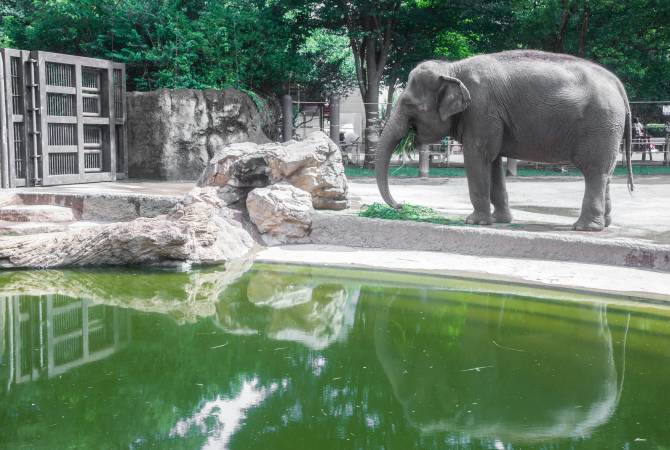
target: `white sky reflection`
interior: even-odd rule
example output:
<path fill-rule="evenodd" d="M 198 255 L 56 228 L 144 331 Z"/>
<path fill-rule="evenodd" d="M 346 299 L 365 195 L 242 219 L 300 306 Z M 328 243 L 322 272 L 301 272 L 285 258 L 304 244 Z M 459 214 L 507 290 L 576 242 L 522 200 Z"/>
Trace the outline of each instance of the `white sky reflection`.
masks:
<path fill-rule="evenodd" d="M 203 450 L 224 450 L 228 448 L 231 439 L 234 434 L 241 426 L 243 421 L 246 417 L 246 411 L 260 403 L 278 388 L 278 384 L 274 383 L 267 387 L 258 387 L 258 380 L 254 378 L 249 381 L 244 381 L 240 392 L 236 397 L 225 399 L 218 396 L 214 400 L 206 401 L 199 411 L 195 412 L 191 417 L 179 420 L 170 431 L 170 437 L 185 437 L 192 427 L 197 427 L 200 433 L 210 435 L 202 447 Z"/>

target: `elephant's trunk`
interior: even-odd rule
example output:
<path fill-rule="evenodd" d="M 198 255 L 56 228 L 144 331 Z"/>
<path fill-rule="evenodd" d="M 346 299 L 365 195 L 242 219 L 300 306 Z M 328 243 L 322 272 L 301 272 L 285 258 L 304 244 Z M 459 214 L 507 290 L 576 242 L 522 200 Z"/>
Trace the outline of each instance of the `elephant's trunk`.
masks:
<path fill-rule="evenodd" d="M 409 130 L 409 123 L 403 112 L 400 109 L 400 105 L 392 114 L 383 131 L 379 140 L 375 157 L 375 172 L 377 184 L 384 201 L 390 206 L 399 210 L 401 206 L 394 200 L 390 193 L 388 182 L 388 171 L 390 160 L 394 150 L 399 143 L 407 134 Z"/>

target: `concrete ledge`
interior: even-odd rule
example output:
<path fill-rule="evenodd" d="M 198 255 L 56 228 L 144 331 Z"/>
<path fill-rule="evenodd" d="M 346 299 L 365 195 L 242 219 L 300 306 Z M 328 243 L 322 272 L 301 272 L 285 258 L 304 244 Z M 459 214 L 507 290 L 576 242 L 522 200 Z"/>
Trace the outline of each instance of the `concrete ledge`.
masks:
<path fill-rule="evenodd" d="M 642 268 L 670 272 L 670 245 L 653 244 L 631 239 L 608 239 L 586 236 L 580 233 L 560 234 L 514 230 L 501 230 L 482 227 L 457 227 L 414 222 L 371 219 L 342 214 L 316 213 L 313 217 L 311 240 L 312 244 L 331 245 L 346 245 L 351 247 L 445 252 L 479 256 L 536 259 L 600 264 L 614 266 Z"/>
<path fill-rule="evenodd" d="M 0 205 L 52 205 L 72 208 L 76 220 L 93 221 L 127 221 L 142 217 L 154 217 L 166 213 L 182 196 L 152 195 L 125 193 L 114 194 L 106 193 L 66 193 L 44 190 L 28 192 L 17 190 L 0 194 Z"/>

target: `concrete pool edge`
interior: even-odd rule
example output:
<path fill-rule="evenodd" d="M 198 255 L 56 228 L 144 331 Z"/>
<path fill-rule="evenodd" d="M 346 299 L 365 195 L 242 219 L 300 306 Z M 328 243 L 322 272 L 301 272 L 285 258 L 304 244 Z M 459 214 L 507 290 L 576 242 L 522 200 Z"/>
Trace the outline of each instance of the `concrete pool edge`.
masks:
<path fill-rule="evenodd" d="M 557 289 L 581 293 L 591 292 L 610 296 L 625 297 L 658 304 L 670 304 L 670 274 L 636 268 L 614 267 L 606 265 L 531 259 L 474 256 L 454 253 L 362 248 L 326 245 L 303 244 L 271 247 L 259 251 L 255 256 L 256 263 L 290 264 L 387 271 L 416 274 L 455 277 L 472 280 L 518 284 L 550 289 Z"/>
<path fill-rule="evenodd" d="M 450 226 L 416 222 L 364 218 L 349 214 L 316 212 L 313 217 L 309 243 L 323 245 L 344 245 L 361 248 L 366 248 L 456 253 L 474 256 L 537 259 L 649 269 L 670 272 L 670 245 L 651 243 L 635 239 L 621 238 L 607 239 L 589 236 L 576 232 L 570 235 L 546 232 L 531 232 L 520 230 L 504 230 L 481 227 Z"/>

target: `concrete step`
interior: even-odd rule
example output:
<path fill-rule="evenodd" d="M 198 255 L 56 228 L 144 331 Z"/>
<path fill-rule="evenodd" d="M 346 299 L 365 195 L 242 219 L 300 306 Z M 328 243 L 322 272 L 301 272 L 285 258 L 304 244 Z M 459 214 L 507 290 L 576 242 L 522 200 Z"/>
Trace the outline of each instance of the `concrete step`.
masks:
<path fill-rule="evenodd" d="M 0 221 L 21 222 L 72 222 L 76 220 L 73 212 L 71 208 L 52 205 L 10 205 L 8 206 L 0 207 Z"/>

